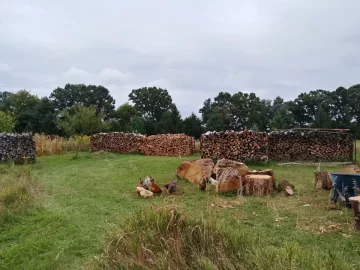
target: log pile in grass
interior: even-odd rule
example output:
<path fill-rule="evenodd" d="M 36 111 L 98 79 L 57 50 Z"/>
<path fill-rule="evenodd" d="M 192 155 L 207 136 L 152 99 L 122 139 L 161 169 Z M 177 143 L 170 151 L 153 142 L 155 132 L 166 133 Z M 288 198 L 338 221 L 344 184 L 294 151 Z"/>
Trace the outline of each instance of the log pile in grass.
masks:
<path fill-rule="evenodd" d="M 91 136 L 90 142 L 92 150 L 97 151 L 105 151 L 123 153 L 139 153 L 140 147 L 144 144 L 145 140 L 145 136 L 140 134 L 133 133 L 113 132 L 111 133 L 101 133 Z"/>
<path fill-rule="evenodd" d="M 201 158 L 205 158 L 220 159 L 224 158 L 233 160 L 237 161 L 258 160 L 262 160 L 267 157 L 267 134 L 264 132 L 253 132 L 248 130 L 241 132 L 208 132 L 202 135 L 200 140 L 201 146 Z"/>
<path fill-rule="evenodd" d="M 338 132 L 303 130 L 291 130 L 287 131 L 279 131 L 270 133 L 268 140 L 268 155 L 270 160 L 277 161 L 345 161 L 352 160 L 353 152 L 353 135 L 349 133 Z"/>
<path fill-rule="evenodd" d="M 157 135 L 154 135 L 146 137 L 144 144 L 140 147 L 140 151 L 146 155 L 157 156 L 189 156 L 193 154 L 195 150 L 195 138 L 191 137 L 184 134 L 161 134 Z"/>
<path fill-rule="evenodd" d="M 14 163 L 34 162 L 36 153 L 35 144 L 32 135 L 28 134 L 4 133 L 0 133 L 0 162 L 5 162 L 10 160 L 16 162 Z"/>

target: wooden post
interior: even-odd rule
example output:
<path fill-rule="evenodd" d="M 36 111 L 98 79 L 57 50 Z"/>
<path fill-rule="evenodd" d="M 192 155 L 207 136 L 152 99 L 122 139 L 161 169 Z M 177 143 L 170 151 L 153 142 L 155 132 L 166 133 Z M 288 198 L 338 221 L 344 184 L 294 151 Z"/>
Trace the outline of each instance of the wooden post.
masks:
<path fill-rule="evenodd" d="M 360 230 L 360 196 L 356 196 L 354 197 L 350 197 L 349 200 L 351 204 L 352 208 L 354 212 L 354 227 L 356 230 Z"/>

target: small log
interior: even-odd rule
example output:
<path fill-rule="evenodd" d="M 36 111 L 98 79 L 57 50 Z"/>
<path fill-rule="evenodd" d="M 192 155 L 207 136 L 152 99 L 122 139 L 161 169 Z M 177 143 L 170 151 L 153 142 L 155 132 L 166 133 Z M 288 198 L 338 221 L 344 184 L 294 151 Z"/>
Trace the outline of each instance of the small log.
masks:
<path fill-rule="evenodd" d="M 356 196 L 354 197 L 350 197 L 349 200 L 351 204 L 354 214 L 354 227 L 356 230 L 360 230 L 360 196 Z"/>
<path fill-rule="evenodd" d="M 314 173 L 315 177 L 315 188 L 318 189 L 331 189 L 332 187 L 331 175 L 329 174 L 332 172 L 328 171 L 318 171 Z"/>
<path fill-rule="evenodd" d="M 294 194 L 294 189 L 295 189 L 294 185 L 290 184 L 288 181 L 284 180 L 283 180 L 279 182 L 278 186 L 278 190 L 279 192 L 283 192 L 286 196 L 290 196 Z"/>
<path fill-rule="evenodd" d="M 245 194 L 247 195 L 262 196 L 267 195 L 271 195 L 273 191 L 274 181 L 273 177 L 268 175 L 248 175 L 246 176 L 245 177 Z"/>

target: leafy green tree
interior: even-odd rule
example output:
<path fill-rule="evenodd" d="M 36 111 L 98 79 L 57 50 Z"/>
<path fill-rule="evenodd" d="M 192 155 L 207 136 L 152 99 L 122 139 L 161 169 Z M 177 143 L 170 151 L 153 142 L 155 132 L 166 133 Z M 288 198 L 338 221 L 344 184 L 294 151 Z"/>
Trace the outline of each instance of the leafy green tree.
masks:
<path fill-rule="evenodd" d="M 182 121 L 180 113 L 177 108 L 175 104 L 172 104 L 169 111 L 165 112 L 162 118 L 161 123 L 161 133 L 170 133 L 174 134 L 179 133 L 182 131 Z"/>
<path fill-rule="evenodd" d="M 190 136 L 192 136 L 198 139 L 200 138 L 203 131 L 202 123 L 201 119 L 197 117 L 193 112 L 191 115 L 183 120 L 183 129 L 184 133 Z"/>
<path fill-rule="evenodd" d="M 64 110 L 60 112 L 60 116 L 57 122 L 60 128 L 64 131 L 66 135 L 71 136 L 77 135 L 82 137 L 78 142 L 77 152 L 76 150 L 75 158 L 77 158 L 82 138 L 85 135 L 90 135 L 99 132 L 104 128 L 103 117 L 101 113 L 98 114 L 95 106 L 86 107 L 79 104 L 75 104 L 70 108 Z"/>
<path fill-rule="evenodd" d="M 115 101 L 111 95 L 110 96 L 109 90 L 102 86 L 89 85 L 87 86 L 83 84 L 66 84 L 64 88 L 57 87 L 50 95 L 50 99 L 53 100 L 56 110 L 60 111 L 71 107 L 76 104 L 80 104 L 84 106 L 94 106 L 96 110 L 96 114 L 103 114 L 105 119 L 110 118 L 113 113 L 115 106 Z"/>
<path fill-rule="evenodd" d="M 0 132 L 11 132 L 14 130 L 15 126 L 15 118 L 11 115 L 8 113 L 1 111 L 0 112 Z"/>
<path fill-rule="evenodd" d="M 110 122 L 111 122 L 111 130 L 113 131 L 132 132 L 142 133 L 142 134 L 146 133 L 145 128 L 145 124 L 139 112 L 137 112 L 133 105 L 126 103 L 120 106 L 115 112 Z"/>

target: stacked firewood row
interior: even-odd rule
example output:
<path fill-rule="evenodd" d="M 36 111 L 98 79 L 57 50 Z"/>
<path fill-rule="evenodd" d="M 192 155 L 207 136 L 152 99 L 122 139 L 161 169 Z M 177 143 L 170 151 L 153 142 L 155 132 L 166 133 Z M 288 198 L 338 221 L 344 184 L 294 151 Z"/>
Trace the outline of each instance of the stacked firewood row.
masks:
<path fill-rule="evenodd" d="M 193 137 L 188 136 L 184 134 L 162 134 L 158 135 L 154 135 L 146 137 L 144 142 L 142 146 L 140 147 L 140 151 L 146 155 L 157 156 L 189 156 L 193 154 L 195 150 L 195 141 Z"/>
<path fill-rule="evenodd" d="M 0 162 L 5 162 L 10 160 L 16 163 L 32 162 L 35 161 L 35 143 L 33 139 L 32 135 L 28 134 L 4 133 L 0 133 Z"/>
<path fill-rule="evenodd" d="M 282 131 L 269 133 L 268 142 L 268 154 L 270 160 L 279 161 L 343 161 L 352 160 L 353 152 L 353 135 L 349 133 L 331 132 L 309 131 L 303 131 Z"/>
<path fill-rule="evenodd" d="M 112 132 L 113 133 L 101 133 L 91 136 L 90 142 L 92 150 L 97 151 L 105 151 L 123 153 L 139 153 L 139 148 L 144 144 L 146 136 L 134 133 Z"/>
<path fill-rule="evenodd" d="M 142 153 L 146 155 L 159 156 L 190 156 L 195 150 L 195 142 L 194 138 L 183 134 L 168 134 L 154 135 L 147 137 L 140 134 L 130 133 L 115 132 L 111 133 L 101 133 L 91 136 L 91 149 L 95 151 L 104 151 L 124 153 Z"/>
<path fill-rule="evenodd" d="M 202 135 L 200 140 L 201 146 L 201 158 L 207 158 L 220 159 L 224 158 L 238 161 L 255 160 L 262 160 L 267 159 L 267 134 L 263 132 L 242 131 L 244 132 L 209 132 Z"/>

